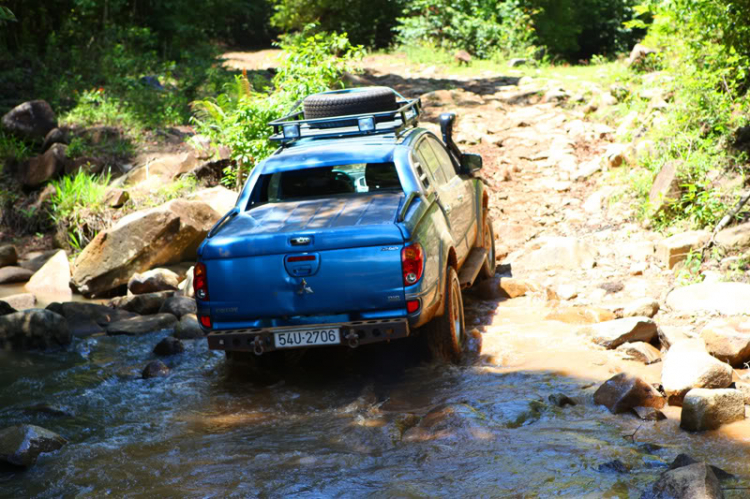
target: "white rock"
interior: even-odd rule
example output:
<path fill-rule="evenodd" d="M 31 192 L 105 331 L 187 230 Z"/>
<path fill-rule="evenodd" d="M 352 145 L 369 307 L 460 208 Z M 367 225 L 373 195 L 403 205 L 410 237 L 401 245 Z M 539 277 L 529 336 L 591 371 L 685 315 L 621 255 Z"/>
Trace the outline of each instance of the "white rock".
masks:
<path fill-rule="evenodd" d="M 733 370 L 729 365 L 718 360 L 706 352 L 703 340 L 682 340 L 673 345 L 663 359 L 662 384 L 667 395 L 670 405 L 682 405 L 682 401 L 686 393 L 694 388 L 727 388 L 732 382 Z"/>
<path fill-rule="evenodd" d="M 720 282 L 716 283 L 701 283 L 675 289 L 668 295 L 666 303 L 669 308 L 676 312 L 684 314 L 715 313 L 723 315 L 740 315 L 750 313 L 750 284 L 727 282 Z"/>

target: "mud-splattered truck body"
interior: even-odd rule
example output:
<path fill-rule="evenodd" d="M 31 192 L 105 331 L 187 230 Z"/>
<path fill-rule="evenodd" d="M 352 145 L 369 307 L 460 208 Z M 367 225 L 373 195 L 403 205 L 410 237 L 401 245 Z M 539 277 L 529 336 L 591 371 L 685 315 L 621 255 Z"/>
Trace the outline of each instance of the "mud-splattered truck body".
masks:
<path fill-rule="evenodd" d="M 494 242 L 482 183 L 473 173 L 481 167 L 481 156 L 460 153 L 450 137 L 454 115 L 441 116 L 444 143 L 432 133 L 416 125 L 422 107 L 418 99 L 407 101 L 391 90 L 379 87 L 317 94 L 305 100 L 305 110 L 273 123 L 282 147 L 252 170 L 234 208 L 216 225 L 200 248 L 194 283 L 199 318 L 212 349 L 263 355 L 279 350 L 337 345 L 356 347 L 370 343 L 400 339 L 419 331 L 437 338 L 427 338 L 436 353 L 451 360 L 459 359 L 464 341 L 463 309 L 460 288 L 471 285 L 478 276 L 495 274 Z M 315 116 L 315 100 L 334 103 L 333 109 L 323 105 L 323 111 L 336 116 Z M 371 94 L 381 95 L 378 105 L 387 109 L 366 109 Z"/>

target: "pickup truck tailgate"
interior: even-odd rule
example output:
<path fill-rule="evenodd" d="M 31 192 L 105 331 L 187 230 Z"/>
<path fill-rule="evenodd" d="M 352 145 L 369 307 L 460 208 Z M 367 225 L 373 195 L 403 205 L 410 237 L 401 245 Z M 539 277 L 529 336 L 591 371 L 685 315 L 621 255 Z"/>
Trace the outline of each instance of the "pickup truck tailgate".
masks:
<path fill-rule="evenodd" d="M 402 234 L 395 222 L 403 193 L 378 193 L 375 194 L 268 204 L 240 214 L 227 223 L 202 249 L 201 258 L 207 267 L 211 314 L 215 325 L 233 324 L 260 319 L 289 316 L 330 314 L 403 308 L 405 304 L 401 265 Z"/>

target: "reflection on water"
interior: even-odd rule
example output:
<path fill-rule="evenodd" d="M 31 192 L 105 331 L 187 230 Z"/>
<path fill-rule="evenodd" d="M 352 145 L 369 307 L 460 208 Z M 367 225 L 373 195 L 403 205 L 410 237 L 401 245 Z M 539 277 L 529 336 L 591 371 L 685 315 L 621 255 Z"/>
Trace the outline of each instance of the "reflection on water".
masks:
<path fill-rule="evenodd" d="M 186 342 L 186 352 L 167 361 L 173 372 L 168 378 L 143 381 L 139 374 L 161 336 L 79 338 L 70 352 L 48 354 L 0 354 L 0 427 L 23 422 L 38 424 L 64 435 L 71 443 L 56 453 L 42 456 L 35 467 L 25 472 L 0 471 L 0 497 L 100 497 L 105 495 L 137 497 L 358 496 L 389 497 L 468 496 L 497 497 L 637 497 L 679 452 L 687 452 L 739 475 L 745 472 L 748 453 L 746 426 L 731 426 L 719 435 L 690 435 L 680 431 L 674 418 L 660 423 L 643 423 L 625 416 L 614 416 L 592 404 L 592 395 L 604 365 L 561 374 L 554 364 L 575 363 L 571 358 L 556 360 L 536 344 L 544 329 L 517 322 L 518 331 L 486 333 L 484 340 L 489 355 L 514 361 L 501 366 L 442 367 L 428 364 L 394 344 L 354 351 L 318 350 L 304 369 L 267 384 L 257 384 L 227 367 L 223 355 L 208 351 L 204 341 Z M 579 400 L 575 407 L 557 408 L 546 402 L 549 393 L 563 392 Z M 55 405 L 70 414 L 59 418 L 22 410 L 40 403 Z M 617 458 L 632 469 L 628 474 L 599 471 L 599 465 Z M 661 444 L 662 449 L 644 449 L 645 442 Z M 748 486 L 747 479 L 732 483 L 732 487 Z M 338 356 L 333 366 L 330 355 Z"/>

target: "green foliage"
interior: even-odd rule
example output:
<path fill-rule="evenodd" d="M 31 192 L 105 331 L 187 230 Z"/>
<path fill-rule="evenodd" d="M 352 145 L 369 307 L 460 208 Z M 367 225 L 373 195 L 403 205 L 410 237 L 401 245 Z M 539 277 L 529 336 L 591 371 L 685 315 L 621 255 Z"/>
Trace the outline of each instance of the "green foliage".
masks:
<path fill-rule="evenodd" d="M 702 281 L 702 278 L 700 272 L 703 261 L 702 252 L 692 250 L 688 253 L 687 257 L 677 275 L 677 284 L 680 286 L 685 286 L 698 283 Z"/>
<path fill-rule="evenodd" d="M 4 131 L 0 130 L 0 167 L 2 166 L 3 162 L 9 160 L 19 162 L 33 156 L 34 150 L 32 146 L 26 142 Z"/>
<path fill-rule="evenodd" d="M 311 24 L 315 24 L 321 32 L 347 32 L 352 43 L 373 47 L 386 47 L 392 42 L 393 32 L 397 17 L 401 14 L 403 7 L 410 4 L 405 0 L 273 0 L 274 13 L 271 19 L 272 24 L 283 31 L 303 31 Z"/>
<path fill-rule="evenodd" d="M 531 20 L 531 11 L 524 9 L 522 0 L 507 0 L 501 3 L 491 0 L 462 0 L 458 2 L 446 0 L 414 0 L 405 7 L 404 16 L 398 19 L 399 25 L 396 29 L 399 42 L 405 46 L 409 46 L 427 43 L 447 49 L 458 49 L 465 50 L 481 58 L 488 58 L 498 52 L 507 53 L 526 53 L 535 43 L 535 32 Z"/>
<path fill-rule="evenodd" d="M 0 27 L 7 22 L 15 22 L 16 20 L 15 16 L 12 11 L 8 8 L 0 5 Z"/>
<path fill-rule="evenodd" d="M 344 71 L 353 71 L 363 54 L 361 47 L 352 46 L 345 35 L 318 33 L 311 35 L 304 33 L 284 36 L 280 45 L 283 51 L 277 72 L 272 81 L 272 91 L 265 87 L 262 81 L 251 83 L 245 74 L 236 77 L 216 99 L 207 99 L 194 102 L 195 116 L 193 120 L 200 133 L 207 135 L 212 141 L 229 146 L 237 163 L 237 170 L 226 171 L 225 183 L 239 189 L 246 173 L 260 161 L 272 153 L 275 148 L 268 139 L 272 131 L 267 123 L 282 116 L 297 102 L 308 95 L 341 86 L 340 79 Z"/>
<path fill-rule="evenodd" d="M 109 174 L 98 176 L 80 171 L 73 177 L 66 176 L 51 183 L 55 191 L 51 198 L 51 206 L 50 217 L 57 227 L 68 235 L 68 242 L 75 249 L 81 249 L 93 239 L 106 225 L 102 215 L 104 208 L 102 203 L 110 178 Z"/>

